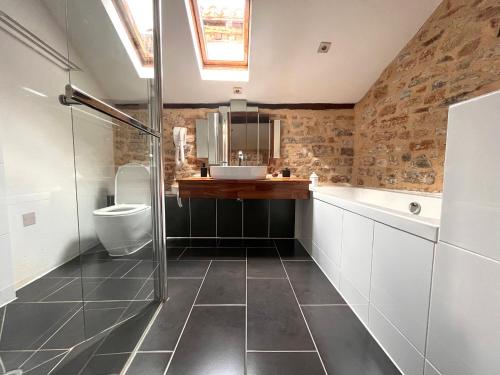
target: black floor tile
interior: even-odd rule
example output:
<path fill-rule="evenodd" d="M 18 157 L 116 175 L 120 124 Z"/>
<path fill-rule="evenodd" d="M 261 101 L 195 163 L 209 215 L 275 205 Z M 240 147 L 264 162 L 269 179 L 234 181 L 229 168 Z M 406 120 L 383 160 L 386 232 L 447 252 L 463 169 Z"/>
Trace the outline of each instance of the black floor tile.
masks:
<path fill-rule="evenodd" d="M 185 248 L 185 246 L 181 246 L 183 247 L 167 247 L 167 259 L 170 260 L 175 260 L 181 255 Z"/>
<path fill-rule="evenodd" d="M 140 349 L 142 351 L 169 350 L 173 350 L 182 330 L 201 284 L 202 279 L 170 279 L 167 283 L 168 299 L 162 308 L 146 337 Z"/>
<path fill-rule="evenodd" d="M 130 268 L 124 273 L 118 277 L 125 278 L 136 278 L 145 279 L 150 278 L 157 267 L 158 263 L 156 262 L 143 260 L 135 266 Z M 118 276 L 113 275 L 114 278 Z"/>
<path fill-rule="evenodd" d="M 245 304 L 246 272 L 246 266 L 245 261 L 214 261 L 210 266 L 195 304 Z"/>
<path fill-rule="evenodd" d="M 29 371 L 56 357 L 59 357 L 67 351 L 63 350 L 53 350 L 47 351 L 40 350 L 36 351 L 16 351 L 0 352 L 0 373 L 4 374 L 3 370 L 8 373 L 10 371 L 18 369 L 22 369 L 24 373 Z"/>
<path fill-rule="evenodd" d="M 79 257 L 78 257 L 70 261 L 57 268 L 44 276 L 44 278 L 63 277 L 81 277 L 81 263 Z"/>
<path fill-rule="evenodd" d="M 346 304 L 344 300 L 320 269 L 315 262 L 289 261 L 283 261 L 284 265 L 289 277 L 298 300 L 300 304 Z"/>
<path fill-rule="evenodd" d="M 191 198 L 190 203 L 191 211 L 190 215 L 191 221 L 191 237 L 217 237 L 216 228 L 216 199 L 201 199 Z"/>
<path fill-rule="evenodd" d="M 295 200 L 270 200 L 270 237 L 275 238 L 293 238 L 295 229 Z"/>
<path fill-rule="evenodd" d="M 312 260 L 309 254 L 299 241 L 295 239 L 276 239 L 274 241 L 282 259 L 285 260 Z"/>
<path fill-rule="evenodd" d="M 275 248 L 249 248 L 247 251 L 247 277 L 252 278 L 287 278 L 277 251 Z"/>
<path fill-rule="evenodd" d="M 227 248 L 221 247 L 219 248 L 187 248 L 179 260 L 246 260 L 246 248 Z"/>
<path fill-rule="evenodd" d="M 50 302 L 83 301 L 84 297 L 93 291 L 98 285 L 104 281 L 104 279 L 98 278 L 87 279 L 75 278 L 69 283 L 68 283 L 56 291 L 49 295 L 42 300 L 45 302 Z"/>
<path fill-rule="evenodd" d="M 86 366 L 81 375 L 104 375 L 119 374 L 124 366 L 130 355 L 130 353 L 119 353 L 121 354 L 97 355 L 92 357 L 92 358 Z"/>
<path fill-rule="evenodd" d="M 50 351 L 38 351 L 25 362 L 22 367 L 25 374 L 28 372 L 30 374 L 34 373 L 38 373 L 42 374 L 44 372 L 41 372 L 42 368 L 49 368 L 51 366 L 53 367 L 56 361 L 62 359 L 61 356 L 68 352 L 65 350 L 52 350 Z"/>
<path fill-rule="evenodd" d="M 196 261 L 194 260 L 190 261 L 167 261 L 167 278 L 180 277 L 196 277 L 203 278 L 205 274 L 210 263 L 209 261 Z"/>
<path fill-rule="evenodd" d="M 71 279 L 59 278 L 41 278 L 34 281 L 16 292 L 17 299 L 15 301 L 16 303 L 21 302 L 38 302 L 50 294 L 63 286 L 71 281 Z"/>
<path fill-rule="evenodd" d="M 314 346 L 299 308 L 289 283 L 287 279 L 247 279 L 248 309 L 247 315 L 248 345 L 248 350 L 314 350 Z"/>
<path fill-rule="evenodd" d="M 97 354 L 124 353 L 132 352 L 140 339 L 155 313 L 159 305 L 157 302 L 150 302 L 146 308 L 142 310 L 140 314 L 134 316 L 124 322 L 111 330 L 109 334 L 105 338 L 97 351 Z"/>
<path fill-rule="evenodd" d="M 0 350 L 23 350 L 36 349 L 70 317 L 78 308 L 82 306 L 81 303 L 17 303 L 8 305 L 6 310 L 0 343 Z"/>
<path fill-rule="evenodd" d="M 129 368 L 126 373 L 126 375 L 163 375 L 166 367 L 171 356 L 171 353 L 137 353 Z"/>
<path fill-rule="evenodd" d="M 108 277 L 115 273 L 119 273 L 121 268 L 127 268 L 127 265 L 130 265 L 129 261 L 113 260 L 98 260 L 90 262 L 82 262 L 82 277 L 86 278 L 95 277 Z"/>
<path fill-rule="evenodd" d="M 243 205 L 243 236 L 248 237 L 269 237 L 269 226 L 268 222 L 269 216 L 269 200 L 256 200 L 252 199 L 250 200 L 244 200 Z"/>
<path fill-rule="evenodd" d="M 242 204 L 239 200 L 225 199 L 217 199 L 217 236 L 222 237 L 242 237 Z"/>
<path fill-rule="evenodd" d="M 118 320 L 125 310 L 125 308 L 109 308 L 93 309 L 91 305 L 87 305 L 84 311 L 82 310 L 74 316 L 43 346 L 43 349 L 60 349 L 69 348 L 76 345 L 85 340 L 107 329 L 118 322 Z"/>
<path fill-rule="evenodd" d="M 46 375 L 50 373 L 52 369 L 56 367 L 59 362 L 63 359 L 66 354 L 63 353 L 56 356 L 50 359 L 31 369 L 27 372 L 25 372 L 26 374 L 33 375 Z"/>
<path fill-rule="evenodd" d="M 207 307 L 194 307 L 169 368 L 168 375 L 193 375 L 220 374 L 243 375 L 245 371 L 245 307 L 233 306 Z"/>
<path fill-rule="evenodd" d="M 253 247 L 275 247 L 273 239 L 257 238 L 224 238 L 219 240 L 219 247 L 244 247 L 248 248 Z"/>
<path fill-rule="evenodd" d="M 275 375 L 279 374 L 294 375 L 324 375 L 325 373 L 317 353 L 315 352 L 252 352 L 247 354 L 247 375 Z"/>
<path fill-rule="evenodd" d="M 401 374 L 348 306 L 305 306 L 303 310 L 323 361 L 329 374 L 361 374 L 380 375 Z"/>
<path fill-rule="evenodd" d="M 88 301 L 115 300 L 128 300 L 139 299 L 138 293 L 143 287 L 145 280 L 141 279 L 106 279 L 90 293 L 84 298 Z"/>
<path fill-rule="evenodd" d="M 217 247 L 219 240 L 216 238 L 167 238 L 167 248 L 180 247 Z"/>
<path fill-rule="evenodd" d="M 190 238 L 188 237 L 184 237 L 186 238 L 167 238 L 166 242 L 167 248 L 177 248 L 181 247 L 183 248 L 190 245 Z"/>

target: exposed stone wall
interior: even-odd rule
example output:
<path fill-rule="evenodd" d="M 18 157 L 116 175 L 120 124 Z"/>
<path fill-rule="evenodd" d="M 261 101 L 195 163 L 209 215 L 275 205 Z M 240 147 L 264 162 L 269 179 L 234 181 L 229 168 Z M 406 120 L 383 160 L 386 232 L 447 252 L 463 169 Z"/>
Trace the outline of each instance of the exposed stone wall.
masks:
<path fill-rule="evenodd" d="M 281 158 L 272 160 L 269 167 L 269 173 L 289 166 L 294 175 L 300 177 L 308 177 L 314 170 L 319 175 L 322 182 L 342 182 L 349 183 L 351 179 L 353 160 L 353 145 L 354 110 L 261 110 L 261 112 L 270 114 L 272 119 L 281 119 Z M 164 109 L 163 125 L 164 129 L 164 149 L 165 183 L 168 188 L 175 178 L 187 177 L 199 173 L 202 160 L 196 159 L 196 138 L 195 123 L 196 119 L 207 118 L 207 114 L 215 109 L 184 109 Z M 115 129 L 115 162 L 117 166 L 133 161 L 144 162 L 147 138 L 138 135 L 137 130 L 121 127 Z M 174 126 L 187 127 L 187 138 L 185 151 L 186 163 L 180 170 L 175 169 L 175 148 L 173 142 L 173 130 Z M 128 113 L 143 120 L 148 113 L 144 110 L 129 110 Z"/>
<path fill-rule="evenodd" d="M 352 180 L 355 185 L 436 192 L 442 189 L 448 106 L 454 103 L 492 91 L 500 89 L 500 3 L 496 0 L 444 0 L 420 30 L 385 70 L 364 97 L 355 107 L 356 132 L 354 149 L 355 157 Z M 464 153 L 468 141 L 464 139 Z"/>

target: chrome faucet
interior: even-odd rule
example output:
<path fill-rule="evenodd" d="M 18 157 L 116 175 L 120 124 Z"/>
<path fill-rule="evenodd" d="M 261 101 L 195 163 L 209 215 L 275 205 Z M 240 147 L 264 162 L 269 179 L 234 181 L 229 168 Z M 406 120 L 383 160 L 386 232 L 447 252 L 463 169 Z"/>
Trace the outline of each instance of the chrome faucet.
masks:
<path fill-rule="evenodd" d="M 244 161 L 244 155 L 242 150 L 239 150 L 238 153 L 238 165 L 241 166 L 243 161 Z"/>

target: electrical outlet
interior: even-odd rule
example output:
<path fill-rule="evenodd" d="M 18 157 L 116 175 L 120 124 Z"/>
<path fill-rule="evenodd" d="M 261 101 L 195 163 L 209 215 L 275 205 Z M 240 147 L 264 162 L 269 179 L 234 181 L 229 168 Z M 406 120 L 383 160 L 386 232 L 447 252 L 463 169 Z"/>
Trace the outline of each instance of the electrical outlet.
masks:
<path fill-rule="evenodd" d="M 25 227 L 35 225 L 36 223 L 36 216 L 35 212 L 31 212 L 22 215 L 23 222 L 23 226 Z"/>

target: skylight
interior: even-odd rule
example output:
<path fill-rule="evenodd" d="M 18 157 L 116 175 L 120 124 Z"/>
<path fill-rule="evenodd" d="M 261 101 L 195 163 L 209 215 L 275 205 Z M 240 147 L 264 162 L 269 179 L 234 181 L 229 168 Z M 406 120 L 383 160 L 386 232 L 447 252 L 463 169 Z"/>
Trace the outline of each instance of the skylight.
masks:
<path fill-rule="evenodd" d="M 248 61 L 250 6 L 250 0 L 188 0 L 192 25 L 192 29 L 199 58 L 200 68 L 203 79 L 230 80 L 248 80 Z"/>
<path fill-rule="evenodd" d="M 142 78 L 153 78 L 153 12 L 151 0 L 101 0 L 104 6 L 138 74 Z"/>

